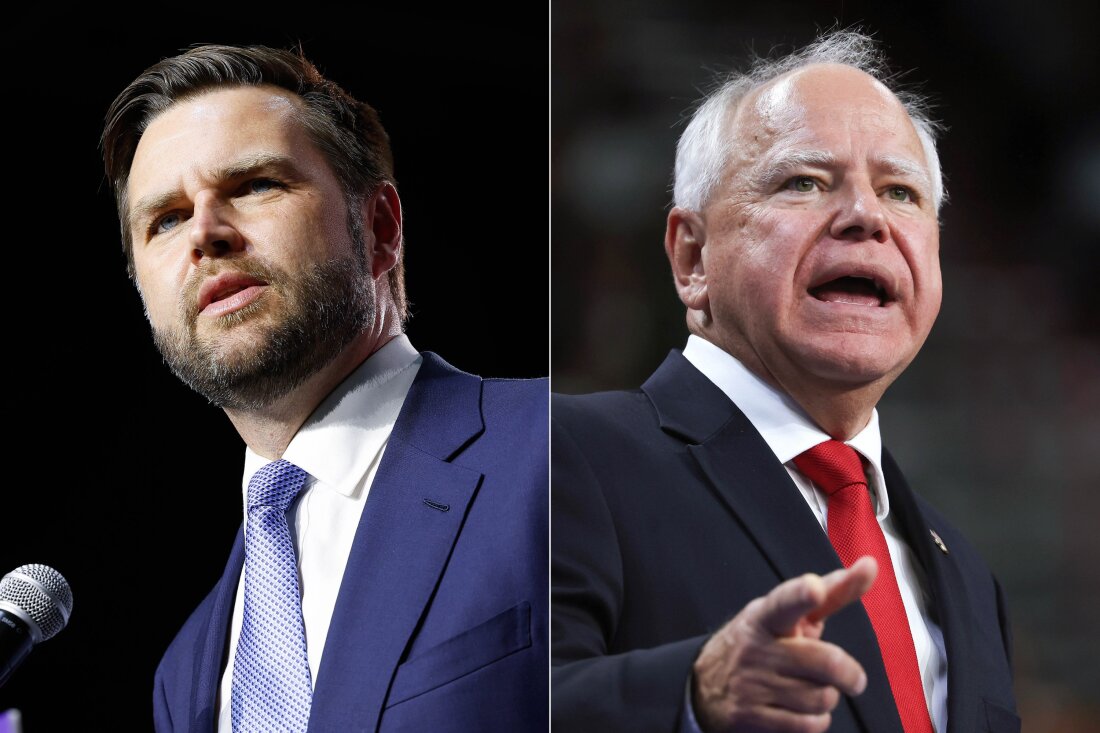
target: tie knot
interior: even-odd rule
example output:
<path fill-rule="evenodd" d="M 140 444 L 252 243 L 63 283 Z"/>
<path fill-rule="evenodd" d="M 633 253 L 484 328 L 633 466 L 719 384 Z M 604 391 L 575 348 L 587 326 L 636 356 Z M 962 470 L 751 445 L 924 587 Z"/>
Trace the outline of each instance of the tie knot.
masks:
<path fill-rule="evenodd" d="M 249 480 L 247 499 L 249 509 L 259 506 L 273 507 L 284 512 L 301 490 L 309 476 L 303 469 L 288 461 L 281 459 L 264 465 Z"/>
<path fill-rule="evenodd" d="M 820 487 L 829 496 L 844 488 L 856 484 L 867 486 L 861 459 L 854 449 L 837 440 L 829 440 L 817 445 L 794 458 L 795 463 L 799 471 Z"/>

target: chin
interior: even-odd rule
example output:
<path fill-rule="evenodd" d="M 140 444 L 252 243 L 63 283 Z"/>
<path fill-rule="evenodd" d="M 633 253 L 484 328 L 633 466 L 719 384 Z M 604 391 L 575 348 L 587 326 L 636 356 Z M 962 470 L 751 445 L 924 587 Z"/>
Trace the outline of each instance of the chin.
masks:
<path fill-rule="evenodd" d="M 905 369 L 915 356 L 916 351 L 875 337 L 863 336 L 848 337 L 835 336 L 822 343 L 809 344 L 795 351 L 795 359 L 804 370 L 825 381 L 860 386 L 884 380 L 891 382 Z"/>

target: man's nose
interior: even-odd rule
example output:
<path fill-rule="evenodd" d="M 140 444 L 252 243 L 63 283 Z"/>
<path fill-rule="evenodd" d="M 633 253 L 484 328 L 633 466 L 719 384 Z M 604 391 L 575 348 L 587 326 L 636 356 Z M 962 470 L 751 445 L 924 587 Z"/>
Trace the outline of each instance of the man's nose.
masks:
<path fill-rule="evenodd" d="M 201 192 L 196 197 L 189 235 L 192 248 L 192 259 L 196 265 L 205 257 L 219 257 L 243 249 L 245 240 L 227 215 L 229 213 L 224 203 L 218 200 L 212 192 Z"/>
<path fill-rule="evenodd" d="M 871 239 L 881 243 L 889 238 L 889 225 L 879 197 L 869 182 L 859 182 L 851 181 L 843 188 L 840 203 L 840 208 L 831 225 L 831 233 L 834 238 L 841 240 L 861 241 Z"/>

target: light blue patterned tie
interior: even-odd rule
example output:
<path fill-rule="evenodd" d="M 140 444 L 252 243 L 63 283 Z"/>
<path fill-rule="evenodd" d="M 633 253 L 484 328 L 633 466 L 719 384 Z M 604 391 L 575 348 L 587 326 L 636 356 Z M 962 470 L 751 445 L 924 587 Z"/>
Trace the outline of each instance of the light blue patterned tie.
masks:
<path fill-rule="evenodd" d="M 264 466 L 252 476 L 248 488 L 245 545 L 245 580 L 243 621 L 234 662 L 232 685 L 232 726 L 235 733 L 303 732 L 307 730 L 312 698 L 312 681 L 308 662 L 295 554 L 285 512 L 306 482 L 309 474 L 287 460 L 278 460 Z"/>

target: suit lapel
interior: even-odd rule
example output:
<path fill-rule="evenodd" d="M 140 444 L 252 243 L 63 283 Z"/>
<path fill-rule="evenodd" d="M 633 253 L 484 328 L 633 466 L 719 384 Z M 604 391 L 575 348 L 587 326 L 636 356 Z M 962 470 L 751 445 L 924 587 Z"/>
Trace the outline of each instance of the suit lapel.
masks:
<path fill-rule="evenodd" d="M 842 566 L 825 533 L 783 467 L 751 423 L 720 389 L 694 368 L 679 352 L 673 352 L 643 388 L 657 409 L 663 429 L 688 441 L 688 450 L 745 533 L 749 535 L 782 581 L 810 572 L 824 575 Z M 869 685 L 862 695 L 848 699 L 866 729 L 878 733 L 902 732 L 873 628 L 861 604 L 855 604 L 832 616 L 826 623 L 824 638 L 848 651 L 865 668 Z"/>
<path fill-rule="evenodd" d="M 217 700 L 228 640 L 228 628 L 244 559 L 243 530 L 238 532 L 224 572 L 215 590 L 205 635 L 197 640 L 192 682 L 192 693 L 190 717 L 192 724 L 190 730 L 213 730 L 218 719 Z"/>
<path fill-rule="evenodd" d="M 453 369 L 435 355 L 427 352 L 387 444 L 360 521 L 335 608 L 315 688 L 310 730 L 375 730 L 396 669 L 432 597 L 481 480 L 481 474 L 448 461 L 484 429 L 480 411 L 481 380 Z"/>
<path fill-rule="evenodd" d="M 974 653 L 971 647 L 967 620 L 973 618 L 965 592 L 966 582 L 953 556 L 938 549 L 932 539 L 930 530 L 935 530 L 920 510 L 912 492 L 892 457 L 884 451 L 883 468 L 890 494 L 891 511 L 895 513 L 898 526 L 925 574 L 930 595 L 929 604 L 935 611 L 937 621 L 944 636 L 948 665 L 948 731 L 952 733 L 977 730 L 979 697 L 969 661 Z"/>

